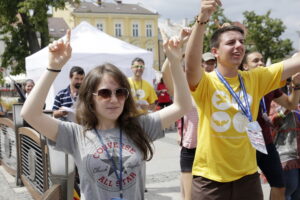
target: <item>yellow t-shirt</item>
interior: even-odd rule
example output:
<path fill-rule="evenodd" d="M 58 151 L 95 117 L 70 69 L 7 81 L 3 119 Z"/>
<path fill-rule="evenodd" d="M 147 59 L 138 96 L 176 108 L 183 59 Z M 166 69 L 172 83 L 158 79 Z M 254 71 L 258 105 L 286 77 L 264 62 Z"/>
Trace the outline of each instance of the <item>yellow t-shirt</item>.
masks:
<path fill-rule="evenodd" d="M 219 79 L 215 72 L 209 73 L 205 72 L 195 91 L 191 92 L 197 105 L 199 119 L 198 128 L 198 135 L 197 148 L 193 168 L 193 175 L 200 176 L 219 182 L 228 182 L 236 180 L 244 176 L 257 172 L 256 151 L 252 146 L 245 130 L 245 128 L 249 122 L 247 118 L 243 113 L 234 99 L 227 89 Z M 262 67 L 249 71 L 238 71 L 243 79 L 247 94 L 253 120 L 256 120 L 259 108 L 259 103 L 262 97 L 273 90 L 283 86 L 285 82 L 280 81 L 283 68 L 283 63 L 279 63 L 269 67 Z M 225 78 L 242 102 L 246 106 L 238 78 L 238 76 L 231 78 Z"/>
<path fill-rule="evenodd" d="M 151 84 L 144 80 L 138 81 L 131 79 L 133 78 L 128 78 L 131 89 L 134 99 L 136 102 L 141 101 L 138 103 L 143 103 L 143 101 L 147 102 L 149 104 L 153 104 L 158 99 L 155 91 Z M 148 111 L 143 111 L 146 112 Z"/>

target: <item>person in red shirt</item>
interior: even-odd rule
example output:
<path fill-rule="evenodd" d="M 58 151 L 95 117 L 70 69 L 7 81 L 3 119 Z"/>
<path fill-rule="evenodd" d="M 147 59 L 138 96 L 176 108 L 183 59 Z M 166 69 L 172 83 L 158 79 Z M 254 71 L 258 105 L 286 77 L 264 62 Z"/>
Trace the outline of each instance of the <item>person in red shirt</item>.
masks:
<path fill-rule="evenodd" d="M 161 78 L 159 83 L 158 84 L 156 90 L 157 88 L 158 103 L 158 105 L 161 109 L 162 108 L 169 106 L 171 103 L 172 105 L 172 100 L 168 92 L 168 90 L 165 84 L 164 83 L 163 78 Z"/>

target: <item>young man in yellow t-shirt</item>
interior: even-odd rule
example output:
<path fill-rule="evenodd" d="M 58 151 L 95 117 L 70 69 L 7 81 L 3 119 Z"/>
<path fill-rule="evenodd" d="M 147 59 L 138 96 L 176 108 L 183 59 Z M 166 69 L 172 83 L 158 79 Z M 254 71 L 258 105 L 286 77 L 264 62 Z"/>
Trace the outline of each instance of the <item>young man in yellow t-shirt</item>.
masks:
<path fill-rule="evenodd" d="M 290 59 L 267 68 L 259 68 L 249 71 L 237 71 L 245 54 L 244 37 L 244 31 L 240 27 L 234 26 L 229 26 L 218 29 L 212 36 L 211 41 L 211 51 L 217 59 L 217 67 L 215 71 L 210 73 L 206 73 L 201 66 L 202 62 L 200 55 L 202 54 L 205 26 L 208 22 L 211 15 L 217 8 L 221 4 L 220 0 L 202 0 L 200 13 L 193 28 L 193 31 L 187 44 L 186 55 L 186 72 L 189 85 L 194 99 L 197 105 L 199 118 L 198 133 L 197 149 L 193 166 L 193 176 L 194 174 L 192 197 L 193 200 L 204 200 L 209 199 L 218 200 L 225 199 L 262 200 L 263 198 L 259 176 L 257 172 L 257 167 L 255 150 L 254 146 L 262 151 L 265 151 L 264 140 L 263 142 L 261 131 L 256 121 L 260 101 L 263 96 L 273 90 L 278 88 L 284 84 L 284 80 L 300 70 L 300 56 Z"/>
<path fill-rule="evenodd" d="M 139 58 L 135 58 L 132 62 L 131 69 L 133 73 L 132 77 L 128 78 L 134 98 L 138 107 L 141 111 L 141 112 L 145 113 L 149 111 L 154 111 L 155 109 L 155 101 L 157 100 L 157 96 L 155 91 L 151 84 L 147 82 L 148 81 L 142 79 L 142 76 L 145 68 L 145 64 L 143 59 Z"/>

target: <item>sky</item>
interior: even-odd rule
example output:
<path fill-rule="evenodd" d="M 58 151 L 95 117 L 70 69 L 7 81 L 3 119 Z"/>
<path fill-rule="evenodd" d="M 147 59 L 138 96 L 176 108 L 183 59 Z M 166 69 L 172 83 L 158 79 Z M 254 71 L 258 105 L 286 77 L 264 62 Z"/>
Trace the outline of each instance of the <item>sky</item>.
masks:
<path fill-rule="evenodd" d="M 300 50 L 300 41 L 299 36 L 296 31 L 300 31 L 300 0 L 223 0 L 222 2 L 225 16 L 234 21 L 238 21 L 242 22 L 243 18 L 244 18 L 242 13 L 245 11 L 254 11 L 256 14 L 261 15 L 266 14 L 267 10 L 271 10 L 270 18 L 277 18 L 281 19 L 286 27 L 286 31 L 282 34 L 282 39 L 290 39 L 293 43 L 293 48 Z M 123 0 L 123 3 L 142 3 L 145 7 L 150 8 L 156 10 L 160 14 L 160 18 L 165 19 L 170 19 L 175 22 L 179 22 L 186 18 L 192 20 L 194 16 L 198 14 L 200 7 L 200 0 Z"/>

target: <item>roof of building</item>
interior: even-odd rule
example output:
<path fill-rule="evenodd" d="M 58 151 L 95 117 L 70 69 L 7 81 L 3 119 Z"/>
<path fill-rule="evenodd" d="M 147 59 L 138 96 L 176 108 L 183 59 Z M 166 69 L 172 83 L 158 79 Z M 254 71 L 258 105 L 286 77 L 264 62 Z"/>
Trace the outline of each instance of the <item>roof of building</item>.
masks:
<path fill-rule="evenodd" d="M 104 13 L 123 14 L 132 14 L 151 15 L 158 15 L 157 11 L 150 11 L 152 10 L 146 8 L 139 4 L 126 4 L 121 2 L 123 1 L 118 1 L 121 3 L 113 3 L 105 2 L 102 0 L 100 6 L 98 3 L 94 2 L 81 2 L 79 6 L 75 6 L 74 9 L 73 13 Z"/>
<path fill-rule="evenodd" d="M 48 23 L 49 33 L 51 37 L 55 38 L 59 38 L 63 37 L 66 33 L 67 29 L 69 29 L 68 25 L 67 24 L 63 18 L 59 18 L 51 17 L 53 18 L 48 18 Z"/>

